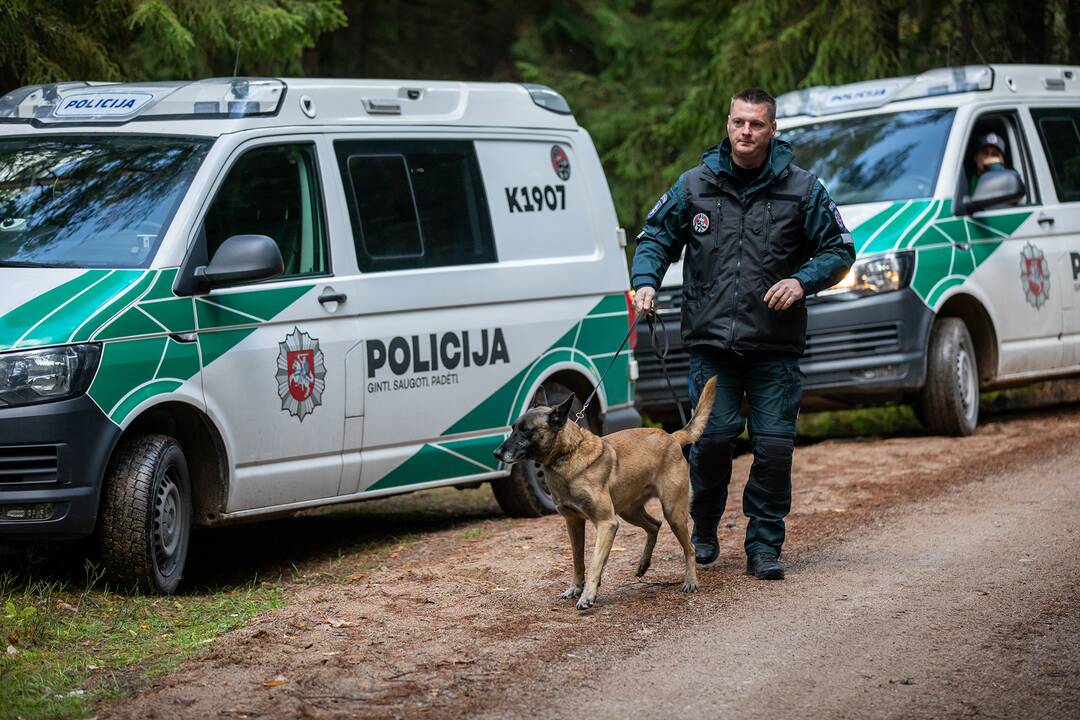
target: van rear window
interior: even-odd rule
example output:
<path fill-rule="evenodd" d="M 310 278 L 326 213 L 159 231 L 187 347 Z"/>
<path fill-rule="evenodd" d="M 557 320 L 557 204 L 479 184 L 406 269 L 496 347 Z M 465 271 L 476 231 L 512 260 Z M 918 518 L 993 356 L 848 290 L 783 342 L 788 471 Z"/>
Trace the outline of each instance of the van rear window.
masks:
<path fill-rule="evenodd" d="M 415 141 L 363 141 L 339 140 L 334 143 L 349 207 L 359 268 L 366 272 L 495 262 L 496 258 L 491 221 L 474 147 L 470 141 L 421 140 Z"/>
<path fill-rule="evenodd" d="M 1080 202 L 1080 108 L 1063 108 L 1057 109 L 1033 108 L 1031 112 L 1039 131 L 1039 135 L 1049 162 L 1059 202 Z"/>
<path fill-rule="evenodd" d="M 149 265 L 178 205 L 209 148 L 210 140 L 155 136 L 112 136 L 97 135 L 0 139 L 0 266 L 143 268 Z"/>

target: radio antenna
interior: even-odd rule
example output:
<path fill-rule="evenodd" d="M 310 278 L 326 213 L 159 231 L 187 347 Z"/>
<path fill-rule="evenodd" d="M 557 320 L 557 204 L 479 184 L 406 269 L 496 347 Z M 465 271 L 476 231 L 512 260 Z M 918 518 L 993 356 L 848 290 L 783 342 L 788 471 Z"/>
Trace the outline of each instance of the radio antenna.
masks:
<path fill-rule="evenodd" d="M 242 43 L 238 41 L 236 48 L 234 66 L 232 76 L 235 77 L 237 76 L 239 64 L 240 51 Z"/>

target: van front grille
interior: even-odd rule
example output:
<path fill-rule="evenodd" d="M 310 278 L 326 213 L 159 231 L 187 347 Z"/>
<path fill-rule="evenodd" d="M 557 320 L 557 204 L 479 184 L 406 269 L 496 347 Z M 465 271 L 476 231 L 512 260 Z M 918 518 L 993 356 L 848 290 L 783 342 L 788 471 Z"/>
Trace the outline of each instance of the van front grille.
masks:
<path fill-rule="evenodd" d="M 900 351 L 899 323 L 893 322 L 852 328 L 824 333 L 807 335 L 805 351 L 801 362 L 811 362 L 828 361 L 863 357 Z"/>
<path fill-rule="evenodd" d="M 59 471 L 58 448 L 54 445 L 37 445 L 35 446 L 0 446 L 0 485 L 57 482 Z"/>

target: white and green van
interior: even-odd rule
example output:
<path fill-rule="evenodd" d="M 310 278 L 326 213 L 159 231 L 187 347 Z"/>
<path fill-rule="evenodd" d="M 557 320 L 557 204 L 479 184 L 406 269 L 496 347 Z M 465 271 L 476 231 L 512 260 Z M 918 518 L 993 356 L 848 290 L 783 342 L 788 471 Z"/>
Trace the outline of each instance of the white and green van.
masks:
<path fill-rule="evenodd" d="M 806 408 L 835 408 L 902 400 L 911 402 L 931 432 L 964 435 L 975 431 L 981 390 L 1080 373 L 1080 67 L 995 65 L 937 69 L 917 76 L 876 80 L 838 87 L 818 87 L 779 96 L 777 106 L 781 136 L 793 145 L 796 163 L 814 172 L 827 187 L 854 239 L 858 259 L 848 276 L 837 286 L 808 299 L 807 346 L 802 361 Z M 1005 141 L 1006 170 L 986 173 L 972 188 L 979 139 L 992 132 Z M 646 413 L 655 403 L 664 411 L 663 383 L 652 359 L 643 355 L 639 391 Z M 679 268 L 669 271 L 658 299 L 661 312 L 677 313 Z M 669 364 L 680 369 L 678 355 Z"/>
<path fill-rule="evenodd" d="M 629 330 L 624 240 L 594 146 L 559 95 L 544 87 L 507 84 L 226 78 L 183 83 L 107 84 L 76 82 L 20 88 L 0 99 L 0 539 L 97 536 L 113 578 L 159 592 L 174 591 L 183 570 L 190 528 L 438 486 L 490 482 L 505 511 L 534 516 L 554 509 L 537 466 L 509 470 L 492 457 L 513 419 L 537 397 L 591 393 Z M 632 402 L 636 365 L 623 352 L 600 385 L 586 421 L 606 432 L 640 423 Z"/>

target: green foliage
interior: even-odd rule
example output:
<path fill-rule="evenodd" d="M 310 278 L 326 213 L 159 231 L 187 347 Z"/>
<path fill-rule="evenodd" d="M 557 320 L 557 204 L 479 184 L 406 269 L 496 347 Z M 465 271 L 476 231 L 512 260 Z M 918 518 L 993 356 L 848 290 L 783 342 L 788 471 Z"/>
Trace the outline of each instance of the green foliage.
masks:
<path fill-rule="evenodd" d="M 115 80 L 187 79 L 232 73 L 238 46 L 241 72 L 245 74 L 299 74 L 304 50 L 313 46 L 321 33 L 343 26 L 347 22 L 339 0 L 98 0 L 92 3 L 81 0 L 0 0 L 0 82 L 6 89 L 23 84 L 74 79 Z"/>

